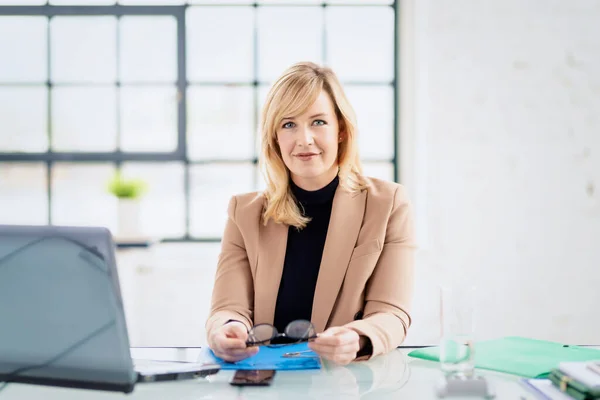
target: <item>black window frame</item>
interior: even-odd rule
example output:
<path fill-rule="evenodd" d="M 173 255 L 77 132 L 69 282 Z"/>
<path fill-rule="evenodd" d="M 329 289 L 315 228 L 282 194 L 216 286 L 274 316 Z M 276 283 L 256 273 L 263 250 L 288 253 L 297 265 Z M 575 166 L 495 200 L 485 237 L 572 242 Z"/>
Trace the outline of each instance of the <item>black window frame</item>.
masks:
<path fill-rule="evenodd" d="M 123 16 L 173 16 L 177 23 L 177 78 L 176 83 L 178 103 L 177 108 L 177 148 L 170 152 L 125 152 L 118 149 L 111 152 L 56 152 L 51 149 L 51 92 L 52 84 L 49 73 L 45 84 L 48 89 L 48 124 L 47 129 L 49 148 L 46 152 L 0 152 L 0 163 L 44 163 L 46 167 L 46 186 L 48 205 L 48 224 L 52 224 L 52 165 L 58 162 L 87 163 L 103 162 L 114 164 L 118 170 L 123 163 L 148 162 L 181 162 L 184 167 L 185 235 L 181 237 L 162 238 L 161 242 L 220 242 L 222 237 L 195 237 L 190 235 L 190 169 L 193 165 L 251 163 L 256 167 L 258 163 L 258 157 L 242 159 L 213 159 L 191 160 L 187 153 L 187 90 L 189 86 L 249 85 L 253 87 L 254 126 L 256 126 L 259 107 L 258 97 L 259 89 L 266 83 L 258 80 L 258 31 L 255 19 L 253 36 L 253 81 L 246 83 L 213 81 L 189 82 L 187 78 L 186 63 L 186 12 L 189 7 L 255 7 L 333 7 L 347 6 L 358 7 L 390 7 L 394 10 L 393 51 L 393 79 L 389 82 L 368 82 L 344 81 L 343 84 L 374 86 L 391 85 L 393 90 L 393 159 L 363 159 L 363 162 L 380 162 L 392 164 L 394 180 L 399 183 L 400 170 L 399 161 L 399 107 L 399 76 L 398 68 L 399 46 L 398 28 L 399 14 L 399 1 L 395 0 L 391 5 L 373 4 L 301 4 L 263 4 L 256 3 L 246 4 L 195 4 L 173 5 L 124 5 L 68 6 L 62 5 L 0 6 L 0 16 L 42 16 L 50 19 L 56 16 L 113 16 L 119 18 Z M 323 60 L 326 61 L 327 50 L 324 44 L 323 49 Z M 326 29 L 323 29 L 323 44 L 326 40 Z M 9 86 L 23 86 L 28 84 L 16 83 Z M 121 85 L 118 76 L 116 84 L 117 88 Z M 47 45 L 50 51 L 50 34 Z M 51 63 L 48 57 L 48 70 Z M 0 83 L 0 90 L 5 84 Z"/>

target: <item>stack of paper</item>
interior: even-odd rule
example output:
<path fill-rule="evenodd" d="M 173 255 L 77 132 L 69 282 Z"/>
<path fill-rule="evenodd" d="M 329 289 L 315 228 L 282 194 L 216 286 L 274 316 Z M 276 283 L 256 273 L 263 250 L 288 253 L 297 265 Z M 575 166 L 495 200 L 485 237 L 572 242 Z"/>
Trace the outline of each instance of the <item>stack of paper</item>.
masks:
<path fill-rule="evenodd" d="M 596 362 L 561 362 L 558 368 L 552 370 L 549 378 L 553 385 L 561 391 L 567 394 L 572 398 L 580 400 L 587 400 L 600 399 L 600 374 L 595 371 Z"/>
<path fill-rule="evenodd" d="M 549 379 L 523 379 L 522 382 L 526 388 L 527 388 L 536 395 L 537 398 L 545 400 L 573 400 L 569 396 L 563 393 L 556 387 L 552 383 Z"/>
<path fill-rule="evenodd" d="M 600 361 L 596 362 L 561 362 L 559 365 L 559 371 L 577 381 L 578 381 L 592 389 L 600 390 L 600 373 L 595 371 L 594 366 L 600 364 Z"/>
<path fill-rule="evenodd" d="M 570 397 L 560 391 L 557 387 L 553 385 L 551 379 L 524 379 L 521 381 L 525 387 L 535 394 L 538 399 L 547 400 L 572 400 Z"/>

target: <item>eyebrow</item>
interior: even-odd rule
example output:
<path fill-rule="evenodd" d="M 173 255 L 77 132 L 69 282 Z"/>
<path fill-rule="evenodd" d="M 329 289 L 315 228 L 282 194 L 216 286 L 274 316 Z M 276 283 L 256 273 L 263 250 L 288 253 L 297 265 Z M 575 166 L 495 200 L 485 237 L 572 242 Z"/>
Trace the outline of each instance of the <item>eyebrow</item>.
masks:
<path fill-rule="evenodd" d="M 318 117 L 324 117 L 328 115 L 327 113 L 318 113 L 309 117 L 309 119 L 310 119 Z M 284 117 L 283 120 L 289 120 L 294 119 L 294 117 Z"/>

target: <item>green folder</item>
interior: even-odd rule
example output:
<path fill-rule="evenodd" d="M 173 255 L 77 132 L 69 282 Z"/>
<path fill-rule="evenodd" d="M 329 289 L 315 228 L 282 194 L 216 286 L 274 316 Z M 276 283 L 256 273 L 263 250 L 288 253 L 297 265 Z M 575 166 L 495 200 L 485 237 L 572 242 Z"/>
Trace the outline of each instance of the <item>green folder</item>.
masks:
<path fill-rule="evenodd" d="M 552 370 L 558 367 L 559 363 L 565 361 L 588 361 L 600 359 L 600 350 L 587 348 L 579 346 L 568 346 L 558 343 L 519 337 L 507 337 L 499 339 L 476 342 L 474 359 L 476 368 L 491 370 L 512 374 L 528 378 L 547 378 Z M 433 361 L 439 361 L 439 346 L 414 350 L 408 354 L 412 357 Z"/>

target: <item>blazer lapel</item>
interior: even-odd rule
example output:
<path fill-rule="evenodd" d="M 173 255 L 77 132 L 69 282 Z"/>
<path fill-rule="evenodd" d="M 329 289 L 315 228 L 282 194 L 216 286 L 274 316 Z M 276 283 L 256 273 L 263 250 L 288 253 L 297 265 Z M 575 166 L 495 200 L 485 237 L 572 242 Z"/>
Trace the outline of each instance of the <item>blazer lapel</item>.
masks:
<path fill-rule="evenodd" d="M 288 226 L 284 224 L 277 224 L 270 219 L 266 226 L 261 223 L 259 227 L 259 248 L 257 264 L 256 278 L 254 282 L 255 287 L 254 324 L 265 323 L 273 324 L 276 302 L 283 269 L 287 244 L 288 230 Z"/>
<path fill-rule="evenodd" d="M 339 187 L 334 197 L 331 215 L 318 277 L 315 292 L 311 319 L 317 331 L 322 332 L 326 326 L 342 284 L 360 230 L 365 208 L 366 198 L 366 191 L 350 193 Z"/>

